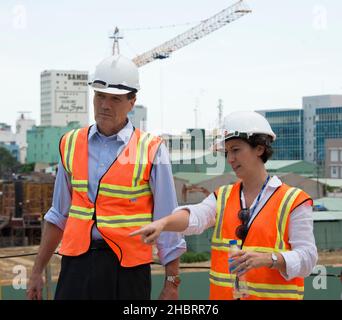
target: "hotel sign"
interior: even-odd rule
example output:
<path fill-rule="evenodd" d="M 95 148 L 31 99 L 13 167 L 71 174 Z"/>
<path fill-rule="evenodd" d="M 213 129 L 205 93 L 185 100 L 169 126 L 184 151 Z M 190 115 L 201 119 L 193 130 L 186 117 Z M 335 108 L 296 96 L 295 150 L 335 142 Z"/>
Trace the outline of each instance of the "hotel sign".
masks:
<path fill-rule="evenodd" d="M 55 93 L 55 112 L 60 113 L 86 113 L 87 111 L 87 91 L 80 92 L 78 91 L 64 91 L 66 90 L 60 91 L 56 90 Z"/>

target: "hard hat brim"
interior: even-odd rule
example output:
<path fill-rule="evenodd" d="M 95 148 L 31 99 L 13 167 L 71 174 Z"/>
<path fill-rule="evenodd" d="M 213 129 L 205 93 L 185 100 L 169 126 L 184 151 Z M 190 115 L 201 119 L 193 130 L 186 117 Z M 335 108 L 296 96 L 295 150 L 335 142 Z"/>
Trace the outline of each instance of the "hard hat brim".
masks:
<path fill-rule="evenodd" d="M 215 142 L 212 147 L 213 149 L 213 151 L 219 151 L 223 152 L 225 149 L 225 142 L 234 139 L 245 139 L 244 137 L 234 136 L 230 136 L 232 137 L 227 137 L 221 138 L 215 141 Z M 264 134 L 270 136 L 272 139 L 272 144 L 276 139 L 276 134 L 272 135 L 265 133 L 254 133 L 257 134 Z"/>
<path fill-rule="evenodd" d="M 127 94 L 128 93 L 133 91 L 121 89 L 115 88 L 93 88 L 94 91 L 96 91 L 110 94 L 121 95 Z"/>

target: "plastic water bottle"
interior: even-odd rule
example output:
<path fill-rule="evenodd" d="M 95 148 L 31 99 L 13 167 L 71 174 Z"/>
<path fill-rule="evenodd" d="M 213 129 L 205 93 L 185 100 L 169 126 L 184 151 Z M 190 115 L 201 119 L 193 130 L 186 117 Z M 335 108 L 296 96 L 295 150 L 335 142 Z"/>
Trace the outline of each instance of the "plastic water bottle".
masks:
<path fill-rule="evenodd" d="M 231 273 L 233 272 L 235 268 L 233 267 L 231 267 L 231 263 L 235 262 L 233 258 L 231 258 L 231 254 L 239 251 L 240 249 L 237 243 L 237 240 L 230 240 L 229 243 L 229 260 L 228 258 L 229 272 Z"/>
<path fill-rule="evenodd" d="M 240 276 L 240 278 L 237 274 L 236 277 L 234 284 L 233 291 L 233 298 L 235 299 L 246 298 L 248 295 L 248 287 L 247 283 L 245 279 L 245 275 Z M 229 272 L 231 273 L 234 271 L 235 267 L 231 267 L 231 263 L 235 260 L 231 258 L 230 257 L 231 254 L 239 251 L 240 249 L 239 244 L 238 246 L 237 240 L 231 240 L 229 241 L 229 260 L 228 258 Z"/>

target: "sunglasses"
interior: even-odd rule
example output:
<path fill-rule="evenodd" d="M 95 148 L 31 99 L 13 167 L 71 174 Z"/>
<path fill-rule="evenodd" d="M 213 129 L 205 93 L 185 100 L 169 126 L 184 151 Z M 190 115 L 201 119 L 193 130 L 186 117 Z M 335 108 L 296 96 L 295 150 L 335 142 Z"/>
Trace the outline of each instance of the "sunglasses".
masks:
<path fill-rule="evenodd" d="M 116 88 L 122 90 L 127 90 L 133 92 L 137 92 L 137 89 L 129 87 L 124 85 L 118 84 L 108 84 L 107 82 L 100 80 L 95 80 L 92 82 L 87 83 L 92 86 L 94 88 L 102 89 L 109 88 Z"/>
<path fill-rule="evenodd" d="M 245 209 L 240 210 L 238 214 L 238 218 L 240 219 L 241 223 L 241 225 L 240 225 L 236 228 L 235 233 L 238 238 L 242 240 L 245 240 L 246 237 L 248 232 L 248 223 L 250 216 L 250 210 L 247 208 L 243 208 Z"/>

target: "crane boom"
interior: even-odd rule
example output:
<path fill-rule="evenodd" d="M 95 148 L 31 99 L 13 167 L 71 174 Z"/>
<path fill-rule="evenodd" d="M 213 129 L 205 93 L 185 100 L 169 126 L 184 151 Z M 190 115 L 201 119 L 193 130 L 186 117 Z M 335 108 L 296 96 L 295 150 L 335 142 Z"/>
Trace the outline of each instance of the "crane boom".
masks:
<path fill-rule="evenodd" d="M 139 67 L 140 67 L 157 59 L 161 59 L 168 58 L 171 53 L 194 42 L 199 39 L 224 26 L 229 23 L 230 23 L 251 12 L 251 11 L 244 2 L 241 0 L 211 17 L 203 21 L 199 24 L 159 46 L 135 57 L 132 61 Z"/>

